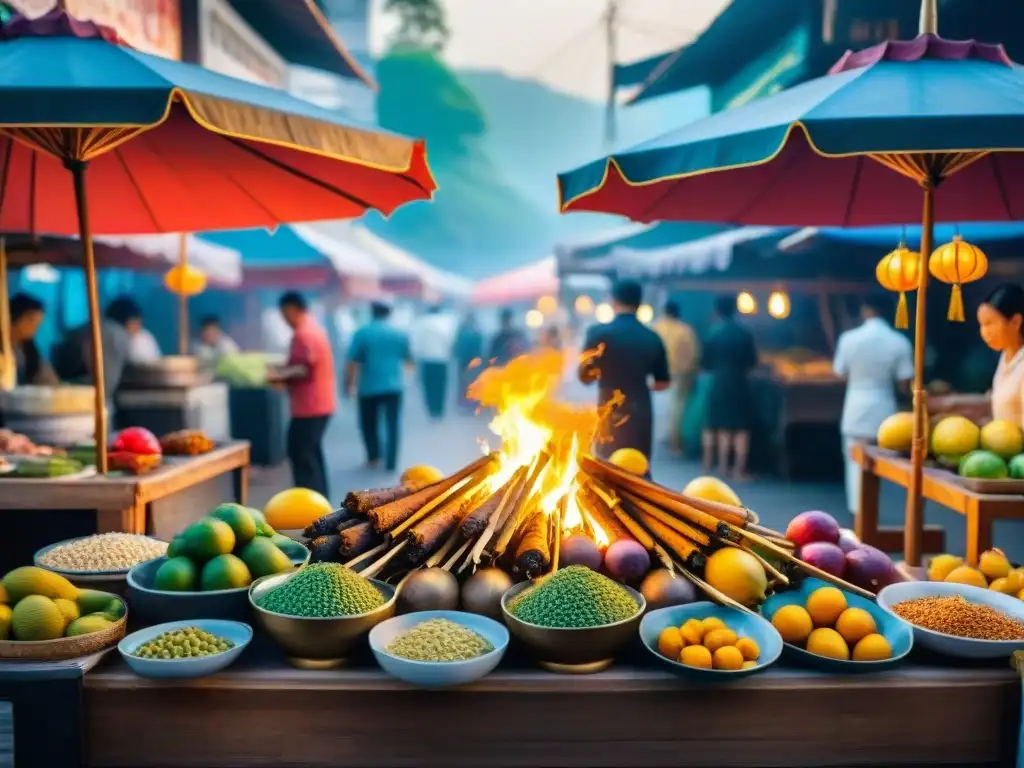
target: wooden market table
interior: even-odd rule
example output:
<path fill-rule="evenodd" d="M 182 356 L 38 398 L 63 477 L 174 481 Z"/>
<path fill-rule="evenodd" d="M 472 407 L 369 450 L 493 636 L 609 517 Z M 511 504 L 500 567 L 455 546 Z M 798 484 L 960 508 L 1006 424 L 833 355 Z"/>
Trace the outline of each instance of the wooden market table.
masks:
<path fill-rule="evenodd" d="M 1021 679 L 1007 664 L 968 669 L 910 665 L 882 674 L 839 677 L 780 667 L 730 685 L 699 687 L 652 667 L 618 665 L 598 675 L 572 677 L 529 669 L 500 669 L 475 685 L 452 691 L 416 691 L 374 669 L 304 672 L 278 664 L 241 665 L 207 680 L 158 682 L 137 678 L 118 661 L 85 675 L 83 692 L 87 765 L 96 768 L 382 767 L 504 768 L 558 765 L 570 768 L 786 766 L 1012 766 L 1019 725 Z"/>
<path fill-rule="evenodd" d="M 58 479 L 0 479 L 0 523 L 16 542 L 0 540 L 0 564 L 12 567 L 23 564 L 40 547 L 58 540 L 88 533 L 118 531 L 150 534 L 166 539 L 219 502 L 233 499 L 245 504 L 248 488 L 250 447 L 247 441 L 231 441 L 219 446 L 209 453 L 200 456 L 167 458 L 160 468 L 141 476 L 118 475 L 66 480 Z M 9 545 L 21 544 L 18 554 L 8 551 Z"/>
<path fill-rule="evenodd" d="M 923 497 L 955 511 L 966 518 L 966 559 L 969 564 L 977 565 L 980 554 L 992 546 L 992 530 L 996 519 L 1024 519 L 1024 495 L 978 493 L 956 482 L 955 477 L 947 471 L 925 467 L 923 475 Z M 880 480 L 884 479 L 906 488 L 909 483 L 911 468 L 910 459 L 865 443 L 857 443 L 852 446 L 850 456 L 860 467 L 861 499 L 855 522 L 855 532 L 862 541 L 888 552 L 903 551 L 904 528 L 887 528 L 878 526 L 879 510 Z M 925 526 L 923 549 L 925 553 L 940 553 L 945 551 L 944 530 L 937 526 Z"/>

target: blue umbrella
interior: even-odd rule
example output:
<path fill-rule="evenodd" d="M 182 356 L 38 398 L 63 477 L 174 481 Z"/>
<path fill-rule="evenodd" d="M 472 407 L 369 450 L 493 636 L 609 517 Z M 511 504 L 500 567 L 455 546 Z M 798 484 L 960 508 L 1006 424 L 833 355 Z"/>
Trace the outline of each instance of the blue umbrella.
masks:
<path fill-rule="evenodd" d="M 1002 46 L 938 38 L 935 0 L 922 0 L 922 34 L 912 41 L 893 41 L 842 57 L 826 76 L 738 108 L 723 112 L 558 176 L 562 211 L 587 210 L 624 215 L 640 222 L 667 219 L 773 225 L 855 226 L 913 221 L 922 207 L 922 252 L 931 254 L 935 216 L 944 221 L 1016 220 L 1024 215 L 1024 70 L 1009 59 Z M 920 269 L 915 330 L 914 429 L 911 476 L 908 491 L 905 558 L 911 566 L 919 565 L 923 535 L 922 489 L 926 423 L 924 382 L 925 310 L 929 269 Z"/>
<path fill-rule="evenodd" d="M 106 420 L 99 313 L 92 241 L 93 234 L 141 234 L 275 226 L 284 222 L 358 216 L 371 207 L 387 213 L 409 200 L 430 199 L 434 186 L 422 143 L 341 121 L 336 114 L 281 92 L 224 76 L 193 66 L 139 53 L 123 45 L 113 30 L 76 19 L 59 9 L 37 19 L 16 18 L 0 30 L 0 231 L 79 236 L 82 240 L 92 332 L 92 360 L 96 386 L 96 435 L 100 472 L 106 472 Z"/>
<path fill-rule="evenodd" d="M 684 222 L 660 222 L 652 225 L 634 225 L 619 227 L 582 239 L 559 244 L 555 249 L 560 274 L 579 273 L 603 273 L 610 270 L 613 260 L 610 255 L 617 249 L 628 249 L 632 251 L 645 252 L 677 245 L 718 233 L 730 228 L 726 225 Z"/>

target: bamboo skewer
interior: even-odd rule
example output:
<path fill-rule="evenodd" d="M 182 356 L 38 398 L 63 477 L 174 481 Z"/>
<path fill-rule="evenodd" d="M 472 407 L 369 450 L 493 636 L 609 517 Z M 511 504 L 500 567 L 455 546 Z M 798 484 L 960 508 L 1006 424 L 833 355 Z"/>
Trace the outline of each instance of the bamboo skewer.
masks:
<path fill-rule="evenodd" d="M 459 548 L 445 563 L 442 567 L 443 570 L 450 571 L 455 564 L 459 559 L 461 557 L 466 554 L 472 541 L 467 539 Z"/>
<path fill-rule="evenodd" d="M 528 473 L 527 467 L 520 467 L 507 486 L 497 508 L 490 518 L 486 527 L 479 537 L 471 552 L 472 561 L 478 565 L 481 561 L 483 551 L 498 528 L 504 522 L 509 510 L 514 508 L 516 500 L 521 496 L 525 489 L 525 484 Z"/>
<path fill-rule="evenodd" d="M 507 516 L 506 522 L 491 554 L 493 560 L 497 560 L 505 551 L 511 541 L 514 534 L 531 519 L 535 504 L 539 501 L 539 481 L 546 469 L 551 458 L 550 451 L 545 450 L 538 457 L 532 469 L 525 480 L 522 493 Z"/>
<path fill-rule="evenodd" d="M 389 546 L 389 542 L 385 541 L 380 544 L 347 562 L 344 564 L 346 568 L 353 569 L 358 565 L 387 550 Z"/>
<path fill-rule="evenodd" d="M 628 493 L 624 495 L 624 499 L 628 501 L 641 512 L 655 519 L 684 536 L 698 546 L 708 547 L 711 545 L 711 536 L 704 530 L 691 525 Z"/>
<path fill-rule="evenodd" d="M 449 536 L 446 542 L 423 563 L 424 567 L 427 568 L 435 567 L 451 550 L 459 539 L 460 533 L 457 528 Z"/>
<path fill-rule="evenodd" d="M 755 551 L 738 543 L 728 540 L 723 540 L 723 543 L 727 546 L 740 549 L 746 552 L 757 559 L 766 572 L 778 581 L 787 586 L 790 584 L 789 578 L 766 559 Z"/>
<path fill-rule="evenodd" d="M 561 544 L 563 523 L 568 502 L 567 496 L 563 496 L 560 500 L 556 508 L 554 523 L 554 530 L 552 539 L 553 543 L 552 548 L 550 573 L 556 573 L 559 567 L 560 549 Z"/>
<path fill-rule="evenodd" d="M 456 497 L 463 497 L 476 490 L 493 469 L 489 462 L 475 473 L 465 477 L 437 496 L 426 503 L 411 516 L 388 533 L 391 539 L 395 540 L 438 508 Z"/>
<path fill-rule="evenodd" d="M 381 571 L 387 563 L 403 551 L 408 543 L 408 540 L 404 540 L 394 546 L 382 557 L 362 571 L 360 574 L 367 578 L 371 578 Z"/>

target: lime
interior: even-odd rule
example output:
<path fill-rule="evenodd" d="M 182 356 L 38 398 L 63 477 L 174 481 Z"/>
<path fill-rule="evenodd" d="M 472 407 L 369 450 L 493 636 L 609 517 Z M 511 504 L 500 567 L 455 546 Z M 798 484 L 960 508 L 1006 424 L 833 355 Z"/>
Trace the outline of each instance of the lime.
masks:
<path fill-rule="evenodd" d="M 242 588 L 249 586 L 252 580 L 250 570 L 240 558 L 230 554 L 222 554 L 208 561 L 202 570 L 200 582 L 202 591 L 211 591 Z"/>
<path fill-rule="evenodd" d="M 180 556 L 170 559 L 161 565 L 154 576 L 154 588 L 161 591 L 172 591 L 176 592 L 193 591 L 196 587 L 197 578 L 196 567 L 188 557 Z M 107 601 L 109 606 L 112 601 Z"/>
<path fill-rule="evenodd" d="M 205 518 L 187 527 L 182 534 L 184 542 L 184 553 L 194 560 L 201 562 L 211 559 L 219 555 L 230 553 L 235 545 L 235 534 L 230 525 L 221 520 L 213 518 Z"/>
<path fill-rule="evenodd" d="M 235 534 L 236 546 L 239 546 L 252 539 L 257 535 L 257 524 L 247 508 L 241 505 L 232 503 L 226 503 L 218 506 L 210 513 L 212 518 L 221 520 L 229 525 Z"/>

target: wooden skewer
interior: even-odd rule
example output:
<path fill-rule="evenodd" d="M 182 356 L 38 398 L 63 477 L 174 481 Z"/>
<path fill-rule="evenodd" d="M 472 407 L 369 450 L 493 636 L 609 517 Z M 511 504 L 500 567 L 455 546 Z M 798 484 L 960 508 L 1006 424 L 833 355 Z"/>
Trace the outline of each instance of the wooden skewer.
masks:
<path fill-rule="evenodd" d="M 567 496 L 563 496 L 556 507 L 554 525 L 554 530 L 551 559 L 551 564 L 550 573 L 556 573 L 559 567 L 560 551 L 562 536 L 562 531 L 565 513 L 568 500 Z"/>
<path fill-rule="evenodd" d="M 746 612 L 755 615 L 759 615 L 757 612 L 729 597 L 689 571 L 680 564 L 676 562 L 677 571 L 690 581 L 714 601 L 722 605 Z"/>
<path fill-rule="evenodd" d="M 443 570 L 450 571 L 455 564 L 467 551 L 472 541 L 467 539 L 452 556 L 448 560 L 442 567 Z"/>
<path fill-rule="evenodd" d="M 428 502 L 414 514 L 402 523 L 390 531 L 388 535 L 393 541 L 398 539 L 403 533 L 448 501 L 456 497 L 462 497 L 476 491 L 479 486 L 489 475 L 494 469 L 494 461 L 488 461 L 485 465 L 471 475 L 460 481 L 447 490 Z"/>
<path fill-rule="evenodd" d="M 371 578 L 382 570 L 386 564 L 392 560 L 398 554 L 403 551 L 409 540 L 404 540 L 390 549 L 385 555 L 362 571 L 361 574 L 367 578 Z"/>
<path fill-rule="evenodd" d="M 344 564 L 346 568 L 353 569 L 358 565 L 367 560 L 387 550 L 390 545 L 389 542 L 385 541 Z"/>
<path fill-rule="evenodd" d="M 451 550 L 457 542 L 460 536 L 460 532 L 457 525 L 444 544 L 423 563 L 425 568 L 435 567 Z"/>
<path fill-rule="evenodd" d="M 746 529 L 751 532 L 773 541 L 779 545 L 789 549 L 795 549 L 796 545 L 785 538 L 784 534 L 762 526 L 754 524 L 747 524 Z"/>
<path fill-rule="evenodd" d="M 740 549 L 753 556 L 772 577 L 783 584 L 788 586 L 790 582 L 787 576 L 780 571 L 766 559 L 751 549 L 735 542 L 723 539 L 722 542 L 728 546 Z"/>
<path fill-rule="evenodd" d="M 472 561 L 478 565 L 481 561 L 484 550 L 498 528 L 502 524 L 510 510 L 515 508 L 515 501 L 521 496 L 524 491 L 528 468 L 524 466 L 516 470 L 515 481 L 509 484 L 499 503 L 498 507 L 490 519 L 485 529 L 480 535 L 471 552 Z"/>

